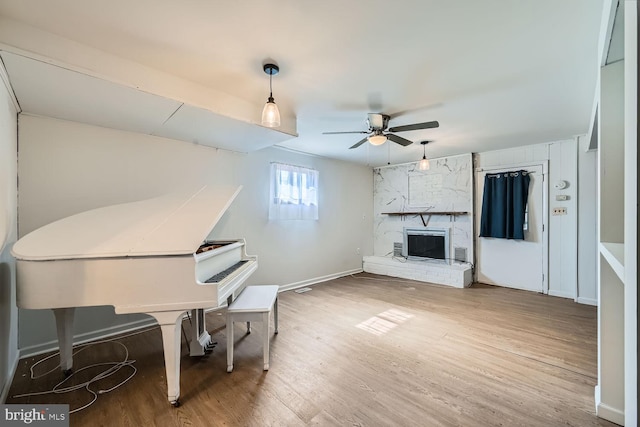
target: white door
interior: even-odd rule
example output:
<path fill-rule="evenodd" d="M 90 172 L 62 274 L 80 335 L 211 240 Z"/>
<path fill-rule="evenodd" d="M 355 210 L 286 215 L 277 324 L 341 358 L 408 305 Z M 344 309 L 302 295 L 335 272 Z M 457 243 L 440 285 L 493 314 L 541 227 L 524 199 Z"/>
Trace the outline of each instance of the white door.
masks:
<path fill-rule="evenodd" d="M 491 170 L 476 171 L 476 215 L 477 281 L 482 283 L 532 291 L 547 293 L 546 278 L 546 264 L 544 260 L 546 239 L 543 233 L 544 209 L 544 181 L 542 164 L 528 167 L 513 167 Z M 502 172 L 513 170 L 526 170 L 530 172 L 529 196 L 527 206 L 527 228 L 524 233 L 525 240 L 478 237 L 480 226 L 484 180 L 486 174 Z"/>

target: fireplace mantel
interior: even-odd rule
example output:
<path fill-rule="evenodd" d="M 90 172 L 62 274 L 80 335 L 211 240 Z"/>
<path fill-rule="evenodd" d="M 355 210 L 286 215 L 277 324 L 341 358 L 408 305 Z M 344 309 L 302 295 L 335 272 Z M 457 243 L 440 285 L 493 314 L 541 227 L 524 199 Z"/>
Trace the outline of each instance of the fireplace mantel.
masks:
<path fill-rule="evenodd" d="M 446 215 L 456 217 L 454 216 L 466 215 L 470 212 L 462 211 L 404 211 L 402 212 L 382 212 L 381 215 L 398 216 L 420 216 L 424 226 L 427 226 L 424 216 L 425 215 L 429 216 L 434 215 Z"/>
<path fill-rule="evenodd" d="M 383 212 L 380 214 L 387 215 L 454 215 L 452 216 L 461 215 L 466 215 L 469 213 L 464 211 L 404 211 L 400 212 Z"/>

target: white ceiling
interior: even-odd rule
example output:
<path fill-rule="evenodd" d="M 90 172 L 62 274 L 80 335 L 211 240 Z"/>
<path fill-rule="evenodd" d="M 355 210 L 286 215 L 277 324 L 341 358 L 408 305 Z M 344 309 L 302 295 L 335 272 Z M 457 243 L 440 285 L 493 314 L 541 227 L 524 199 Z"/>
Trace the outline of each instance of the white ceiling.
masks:
<path fill-rule="evenodd" d="M 209 110 L 91 76 L 10 52 L 0 51 L 0 55 L 21 108 L 25 112 L 100 126 L 175 139 L 240 152 L 250 152 L 276 144 L 291 138 L 291 136 L 244 121 L 224 116 Z"/>
<path fill-rule="evenodd" d="M 94 0 L 0 0 L 0 18 L 18 22 L 236 97 L 256 105 L 257 115 L 268 94 L 268 76 L 261 71 L 264 60 L 273 59 L 282 70 L 273 80 L 274 97 L 283 112 L 295 115 L 298 138 L 280 137 L 266 142 L 301 151 L 371 165 L 413 161 L 422 158 L 422 146 L 416 143 L 404 148 L 391 142 L 377 148 L 368 144 L 349 150 L 361 135 L 322 135 L 322 131 L 365 130 L 366 112 L 405 113 L 391 120 L 391 126 L 435 120 L 440 121 L 439 129 L 405 132 L 400 135 L 416 142 L 427 139 L 435 141 L 426 147 L 429 158 L 566 139 L 587 132 L 594 99 L 598 61 L 597 46 L 603 0 L 477 0 L 319 1 L 281 0 L 273 3 L 259 0 L 228 1 L 112 0 L 107 2 Z M 185 122 L 176 124 L 170 137 L 192 141 L 198 137 L 184 135 Z M 22 51 L 37 50 L 42 58 L 52 46 L 19 46 Z M 249 132 L 241 138 L 263 137 Z M 5 37 L 0 44 L 13 44 Z M 197 132 L 211 132 L 206 126 Z M 203 120 L 196 111 L 193 119 Z M 34 103 L 45 108 L 45 101 Z"/>

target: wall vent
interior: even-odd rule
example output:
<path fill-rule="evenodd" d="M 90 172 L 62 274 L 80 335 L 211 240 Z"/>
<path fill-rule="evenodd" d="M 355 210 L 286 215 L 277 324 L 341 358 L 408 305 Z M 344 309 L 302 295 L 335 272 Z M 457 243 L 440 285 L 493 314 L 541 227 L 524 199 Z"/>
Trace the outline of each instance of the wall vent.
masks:
<path fill-rule="evenodd" d="M 461 247 L 455 247 L 454 250 L 454 260 L 458 262 L 467 262 L 467 248 Z"/>
<path fill-rule="evenodd" d="M 402 242 L 394 242 L 393 245 L 393 256 L 396 257 L 402 257 L 402 252 L 403 246 Z"/>

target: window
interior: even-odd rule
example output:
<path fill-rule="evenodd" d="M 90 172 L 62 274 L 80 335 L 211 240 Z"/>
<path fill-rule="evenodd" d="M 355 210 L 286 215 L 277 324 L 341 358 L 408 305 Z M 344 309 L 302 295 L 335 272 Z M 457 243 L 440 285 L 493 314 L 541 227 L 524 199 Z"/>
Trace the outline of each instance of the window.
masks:
<path fill-rule="evenodd" d="M 296 166 L 278 163 L 271 163 L 271 170 L 270 200 L 269 215 L 269 220 L 318 220 L 318 180 L 319 174 L 317 170 Z"/>

